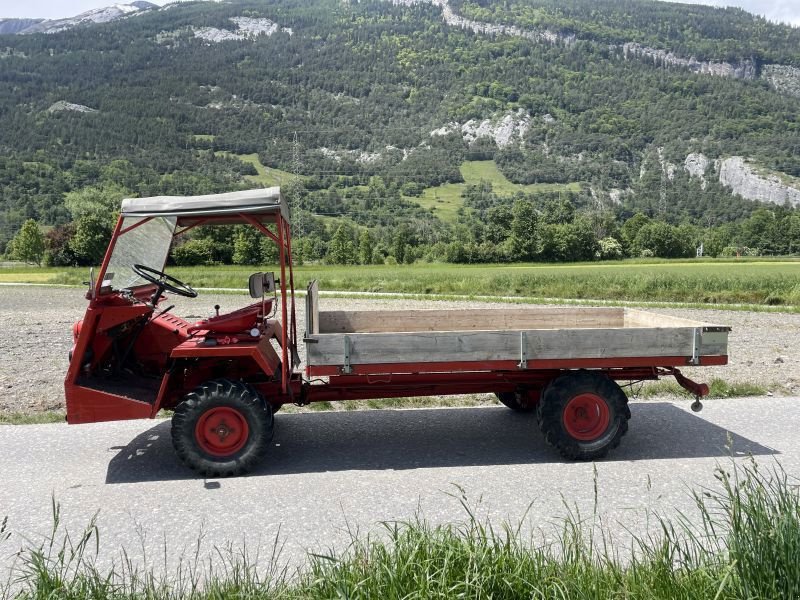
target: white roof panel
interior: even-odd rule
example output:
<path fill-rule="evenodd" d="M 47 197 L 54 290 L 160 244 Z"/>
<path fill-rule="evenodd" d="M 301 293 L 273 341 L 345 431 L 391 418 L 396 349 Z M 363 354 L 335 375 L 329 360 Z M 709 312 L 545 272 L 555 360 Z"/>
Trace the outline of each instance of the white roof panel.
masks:
<path fill-rule="evenodd" d="M 269 213 L 279 211 L 288 219 L 288 210 L 282 199 L 279 187 L 267 188 L 197 196 L 163 196 L 144 198 L 129 198 L 122 201 L 121 212 L 123 216 L 141 217 L 154 216 L 202 217 L 230 215 L 237 213 Z"/>

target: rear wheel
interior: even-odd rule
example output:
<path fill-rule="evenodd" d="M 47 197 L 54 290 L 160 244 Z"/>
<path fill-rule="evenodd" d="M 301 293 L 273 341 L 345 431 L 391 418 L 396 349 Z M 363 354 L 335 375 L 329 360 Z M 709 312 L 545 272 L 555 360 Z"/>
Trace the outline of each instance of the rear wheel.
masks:
<path fill-rule="evenodd" d="M 172 440 L 176 453 L 185 464 L 197 472 L 207 476 L 218 477 L 242 474 L 250 470 L 262 460 L 272 438 L 274 421 L 271 406 L 250 386 L 240 381 L 220 379 L 207 382 L 185 396 L 184 401 L 176 407 L 172 420 Z"/>
<path fill-rule="evenodd" d="M 567 459 L 590 460 L 603 457 L 612 449 L 618 446 L 622 437 L 627 431 L 630 414 L 626 396 L 618 384 L 602 373 L 586 371 L 581 371 L 562 376 L 554 380 L 545 391 L 537 409 L 537 420 L 547 442 L 554 447 Z"/>
<path fill-rule="evenodd" d="M 499 392 L 494 394 L 500 402 L 507 407 L 517 412 L 527 413 L 535 410 L 538 399 L 538 394 L 534 394 L 533 390 L 522 390 L 524 391 L 506 392 Z"/>

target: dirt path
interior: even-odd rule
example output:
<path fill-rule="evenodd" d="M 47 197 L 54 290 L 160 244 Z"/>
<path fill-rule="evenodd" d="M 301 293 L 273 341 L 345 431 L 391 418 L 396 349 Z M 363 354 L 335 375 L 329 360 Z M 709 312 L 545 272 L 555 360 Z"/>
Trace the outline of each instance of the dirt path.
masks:
<path fill-rule="evenodd" d="M 67 366 L 67 356 L 72 343 L 71 329 L 74 322 L 82 317 L 86 304 L 81 288 L 20 287 L 2 286 L 0 291 L 0 355 L 3 364 L 0 373 L 0 411 L 27 413 L 63 409 L 63 379 Z M 717 376 L 729 382 L 754 382 L 770 388 L 776 395 L 800 393 L 800 354 L 793 350 L 800 336 L 800 314 L 789 314 L 677 309 L 653 309 L 657 312 L 729 326 L 733 328 L 730 339 L 730 364 L 725 367 L 686 369 L 686 373 L 705 382 Z M 348 309 L 399 309 L 484 307 L 497 307 L 497 304 L 408 300 L 383 300 L 322 298 L 321 303 L 325 310 Z M 194 300 L 174 298 L 168 302 L 176 304 L 175 313 L 191 320 L 212 314 L 214 304 L 221 304 L 223 312 L 247 304 L 251 300 L 245 295 L 220 295 L 207 293 Z M 298 320 L 302 332 L 303 304 L 300 300 Z"/>

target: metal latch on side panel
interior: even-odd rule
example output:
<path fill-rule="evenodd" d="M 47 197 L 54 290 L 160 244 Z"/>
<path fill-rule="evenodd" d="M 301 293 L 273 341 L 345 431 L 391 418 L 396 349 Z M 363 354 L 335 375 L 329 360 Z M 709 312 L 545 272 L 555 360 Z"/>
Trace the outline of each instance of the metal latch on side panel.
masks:
<path fill-rule="evenodd" d="M 344 354 L 343 365 L 341 368 L 341 373 L 348 374 L 352 373 L 351 362 L 351 340 L 346 334 L 344 337 Z"/>
<path fill-rule="evenodd" d="M 702 339 L 701 340 L 702 332 L 701 328 L 694 328 L 693 333 L 692 352 L 692 356 L 688 364 L 695 365 L 700 365 L 700 355 Z"/>
<path fill-rule="evenodd" d="M 517 366 L 521 369 L 528 369 L 527 337 L 526 332 L 520 332 L 520 360 Z"/>

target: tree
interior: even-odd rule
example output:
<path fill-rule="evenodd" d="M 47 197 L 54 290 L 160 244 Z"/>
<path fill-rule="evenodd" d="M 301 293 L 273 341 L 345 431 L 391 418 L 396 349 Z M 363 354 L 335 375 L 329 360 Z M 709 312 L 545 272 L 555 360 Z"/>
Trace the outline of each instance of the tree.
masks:
<path fill-rule="evenodd" d="M 677 258 L 694 256 L 695 250 L 693 239 L 683 230 L 670 225 L 662 221 L 654 221 L 647 224 L 640 229 L 634 241 L 633 248 L 640 255 L 644 255 L 645 251 L 650 251 L 655 256 L 663 258 Z"/>
<path fill-rule="evenodd" d="M 542 239 L 538 213 L 531 202 L 524 200 L 517 200 L 513 206 L 512 212 L 513 216 L 510 239 L 511 243 L 512 259 L 520 261 L 531 260 L 537 256 L 542 250 Z"/>
<path fill-rule="evenodd" d="M 45 239 L 36 221 L 32 219 L 28 219 L 14 238 L 11 243 L 13 257 L 24 262 L 34 264 L 41 266 L 45 250 Z"/>
<path fill-rule="evenodd" d="M 359 235 L 358 255 L 360 264 L 364 265 L 371 264 L 373 260 L 374 246 L 374 242 L 369 229 L 362 229 Z"/>
<path fill-rule="evenodd" d="M 400 265 L 405 261 L 406 249 L 410 242 L 410 232 L 406 224 L 402 223 L 396 229 L 392 245 L 392 254 Z"/>
<path fill-rule="evenodd" d="M 213 264 L 213 254 L 214 250 L 212 240 L 205 238 L 188 240 L 173 249 L 172 253 L 176 264 L 180 266 L 187 266 L 208 265 Z"/>
<path fill-rule="evenodd" d="M 234 264 L 245 265 L 255 265 L 261 263 L 261 248 L 260 244 L 262 235 L 252 227 L 248 226 L 239 228 L 234 241 L 234 248 L 232 258 Z"/>
<path fill-rule="evenodd" d="M 90 213 L 78 219 L 76 223 L 75 234 L 70 242 L 70 248 L 74 253 L 80 265 L 98 265 L 102 260 L 112 232 L 112 228 L 108 220 L 108 216 L 97 213 Z"/>
<path fill-rule="evenodd" d="M 107 183 L 101 186 L 93 187 L 87 187 L 65 194 L 64 204 L 76 221 L 89 214 L 100 214 L 105 215 L 107 219 L 112 220 L 114 214 L 120 210 L 121 200 L 130 194 L 126 189 L 113 183 Z"/>
<path fill-rule="evenodd" d="M 76 256 L 70 247 L 70 243 L 75 233 L 75 226 L 73 222 L 68 224 L 56 226 L 45 235 L 45 250 L 44 261 L 47 266 L 73 266 L 77 264 Z"/>
<path fill-rule="evenodd" d="M 346 264 L 352 264 L 356 262 L 356 251 L 354 242 L 352 229 L 346 223 L 341 223 L 336 230 L 328 248 L 328 259 L 330 263 L 343 265 Z"/>
<path fill-rule="evenodd" d="M 630 255 L 635 253 L 634 244 L 635 241 L 640 229 L 651 222 L 651 219 L 642 213 L 637 213 L 623 224 L 620 230 L 620 234 L 623 247 L 626 253 Z"/>

